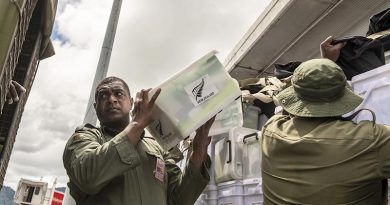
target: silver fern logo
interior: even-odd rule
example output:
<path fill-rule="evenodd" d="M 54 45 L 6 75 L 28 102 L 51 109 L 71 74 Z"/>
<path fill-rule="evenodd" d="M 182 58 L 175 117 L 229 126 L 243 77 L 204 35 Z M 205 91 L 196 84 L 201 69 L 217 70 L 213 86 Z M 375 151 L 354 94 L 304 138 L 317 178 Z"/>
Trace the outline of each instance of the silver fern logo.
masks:
<path fill-rule="evenodd" d="M 202 78 L 202 80 L 200 84 L 199 84 L 195 87 L 194 88 L 192 91 L 192 93 L 198 102 L 198 98 L 202 97 L 202 93 L 204 86 L 204 78 Z"/>
<path fill-rule="evenodd" d="M 161 136 L 165 135 L 164 134 L 162 129 L 162 125 L 160 120 L 158 120 L 158 122 L 155 128 L 155 129 L 159 134 Z"/>
<path fill-rule="evenodd" d="M 199 78 L 185 86 L 184 85 L 184 89 L 188 96 L 194 106 L 197 106 L 205 102 L 206 102 L 214 96 L 218 94 L 218 90 L 215 85 L 214 86 L 213 79 L 207 74 L 205 75 L 199 77 Z"/>

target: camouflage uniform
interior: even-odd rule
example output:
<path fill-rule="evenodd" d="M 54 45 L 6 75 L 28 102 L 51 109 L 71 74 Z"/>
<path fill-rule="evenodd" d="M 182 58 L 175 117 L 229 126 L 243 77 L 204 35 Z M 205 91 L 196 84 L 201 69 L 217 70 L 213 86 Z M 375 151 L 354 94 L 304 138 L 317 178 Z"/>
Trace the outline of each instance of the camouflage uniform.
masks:
<path fill-rule="evenodd" d="M 390 176 L 390 127 L 376 124 L 370 121 L 364 121 L 357 124 L 350 121 L 345 121 L 334 118 L 307 118 L 291 117 L 287 115 L 274 115 L 267 123 L 263 129 L 262 144 L 263 155 L 262 160 L 262 172 L 264 196 L 264 205 L 275 204 L 279 205 L 288 204 L 354 204 L 371 205 L 387 204 L 383 202 L 387 197 L 387 180 Z"/>
<path fill-rule="evenodd" d="M 208 170 L 210 166 L 210 159 L 208 158 L 204 163 L 201 171 L 196 170 L 191 163 L 188 163 L 183 173 L 169 156 L 169 153 L 163 151 L 153 138 L 145 137 L 135 147 L 130 141 L 125 132 L 115 133 L 107 127 L 97 128 L 91 125 L 87 124 L 85 126 L 79 127 L 68 141 L 65 148 L 63 156 L 63 162 L 70 180 L 69 185 L 71 194 L 75 199 L 77 204 L 88 205 L 128 205 L 132 204 L 139 205 L 164 205 L 168 204 L 175 205 L 186 205 L 193 204 L 207 184 L 209 180 L 209 175 Z M 161 182 L 156 176 L 156 165 L 158 161 L 165 163 L 164 174 L 164 178 Z"/>
<path fill-rule="evenodd" d="M 360 204 L 364 205 L 387 204 L 387 180 L 390 176 L 390 127 L 376 124 L 370 121 L 364 121 L 357 124 L 340 116 L 353 110 L 362 102 L 362 98 L 354 93 L 348 88 L 345 76 L 340 68 L 332 61 L 325 59 L 315 59 L 303 63 L 295 70 L 291 81 L 292 85 L 279 93 L 276 97 L 288 115 L 274 115 L 266 124 L 263 129 L 262 142 L 262 169 L 264 200 L 264 205 L 277 204 L 277 205 L 290 204 Z"/>

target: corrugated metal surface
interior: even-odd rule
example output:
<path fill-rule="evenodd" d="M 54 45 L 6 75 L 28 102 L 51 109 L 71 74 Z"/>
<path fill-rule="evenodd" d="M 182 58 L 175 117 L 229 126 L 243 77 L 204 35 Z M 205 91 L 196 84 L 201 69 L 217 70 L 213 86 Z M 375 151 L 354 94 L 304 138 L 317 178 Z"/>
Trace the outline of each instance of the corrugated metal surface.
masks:
<path fill-rule="evenodd" d="M 2 22 L 7 30 L 4 30 L 5 39 L 10 42 L 2 42 L 0 49 L 0 53 L 5 54 L 5 58 L 1 57 L 2 63 L 1 61 L 0 74 L 0 114 L 5 102 L 8 86 L 14 74 L 14 70 L 17 64 L 18 60 L 29 24 L 32 14 L 38 0 L 28 0 L 24 1 L 20 0 L 14 2 L 11 7 L 9 11 L 5 12 L 5 16 L 2 15 Z M 16 22 L 15 24 L 15 15 L 17 15 Z M 2 0 L 7 2 L 10 0 Z M 7 4 L 7 7 L 11 6 Z"/>
<path fill-rule="evenodd" d="M 19 15 L 18 6 L 21 2 L 16 2 L 12 3 L 11 0 L 1 0 L 0 3 L 0 37 L 1 35 L 0 42 L 0 68 L 1 70 L 4 66 L 5 61 L 9 51 L 13 42 L 13 38 L 17 28 L 19 19 Z M 0 72 L 0 76 L 2 75 Z"/>
<path fill-rule="evenodd" d="M 3 114 L 0 115 L 0 139 L 4 139 L 0 143 L 2 148 L 0 152 L 0 188 L 2 187 L 9 161 L 13 148 L 19 126 L 24 109 L 26 103 L 38 68 L 39 56 L 39 51 L 41 43 L 42 36 L 38 35 L 34 41 L 30 42 L 25 42 L 24 46 L 31 48 L 31 52 L 26 55 L 22 57 L 24 62 L 18 64 L 18 68 L 15 72 L 14 79 L 26 88 L 27 92 L 22 95 L 19 102 L 16 104 L 8 105 L 4 106 Z"/>
<path fill-rule="evenodd" d="M 39 57 L 39 52 L 42 40 L 41 29 L 42 0 L 27 0 L 25 5 L 23 8 L 22 21 L 18 23 L 18 25 L 11 48 L 12 53 L 9 53 L 7 59 L 4 69 L 2 71 L 4 74 L 0 80 L 2 86 L 0 92 L 3 102 L 5 99 L 5 92 L 11 79 L 15 80 L 25 87 L 27 90 L 26 94 L 21 95 L 19 102 L 11 105 L 6 104 L 3 108 L 3 111 L 0 115 L 0 189 L 2 186 L 4 178 L 17 133 L 24 107 L 28 97 L 36 73 Z"/>
<path fill-rule="evenodd" d="M 390 1 L 387 0 L 383 1 L 346 0 L 338 6 L 330 13 L 309 32 L 288 50 L 285 55 L 278 59 L 279 62 L 287 62 L 291 60 L 306 60 L 320 56 L 319 45 L 327 36 L 332 35 L 337 37 L 361 35 L 364 37 L 368 29 L 369 18 L 374 14 L 389 7 L 390 5 Z"/>
<path fill-rule="evenodd" d="M 323 0 L 291 0 L 288 2 L 282 1 L 284 4 L 284 8 L 280 9 L 277 19 L 259 22 L 267 25 L 270 25 L 261 31 L 253 31 L 251 37 L 245 37 L 253 42 L 250 46 L 245 45 L 251 43 L 247 40 L 242 42 L 235 49 L 225 63 L 227 69 L 231 70 L 230 74 L 237 79 L 255 77 L 265 70 L 272 72 L 274 62 L 283 63 L 296 60 L 305 60 L 319 56 L 319 44 L 329 35 L 339 36 L 362 35 L 366 32 L 370 16 L 390 6 L 389 0 Z M 242 55 L 232 58 L 231 56 L 240 52 Z M 237 48 L 245 48 L 245 50 L 239 51 Z M 259 18 L 265 19 L 263 16 Z"/>

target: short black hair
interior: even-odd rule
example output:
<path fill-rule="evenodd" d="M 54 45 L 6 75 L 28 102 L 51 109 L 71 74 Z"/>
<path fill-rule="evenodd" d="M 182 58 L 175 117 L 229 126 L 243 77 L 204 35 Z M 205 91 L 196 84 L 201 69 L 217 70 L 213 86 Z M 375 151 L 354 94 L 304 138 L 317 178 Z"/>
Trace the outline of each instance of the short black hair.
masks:
<path fill-rule="evenodd" d="M 113 76 L 109 76 L 111 77 L 107 77 L 100 82 L 97 86 L 95 90 L 95 101 L 96 101 L 98 93 L 98 88 L 102 86 L 103 85 L 104 85 L 115 82 L 121 82 L 124 86 L 125 90 L 126 90 L 128 95 L 129 95 L 130 98 L 131 96 L 129 86 L 127 84 L 123 79 Z"/>

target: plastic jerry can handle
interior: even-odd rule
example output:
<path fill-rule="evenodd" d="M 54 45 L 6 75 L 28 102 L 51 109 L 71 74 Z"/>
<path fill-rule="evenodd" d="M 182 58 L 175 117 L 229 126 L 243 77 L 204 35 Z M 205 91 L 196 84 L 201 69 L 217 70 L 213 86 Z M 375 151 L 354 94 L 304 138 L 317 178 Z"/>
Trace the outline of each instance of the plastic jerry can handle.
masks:
<path fill-rule="evenodd" d="M 231 163 L 232 159 L 232 153 L 231 148 L 232 150 L 231 145 L 231 140 L 226 140 L 226 143 L 228 143 L 228 155 L 229 157 L 227 163 L 226 161 L 227 164 Z"/>
<path fill-rule="evenodd" d="M 255 136 L 257 141 L 258 139 L 259 141 L 258 134 L 256 131 L 255 133 L 249 134 L 244 136 L 243 139 L 243 143 L 246 144 L 246 141 L 245 140 L 250 137 Z"/>

